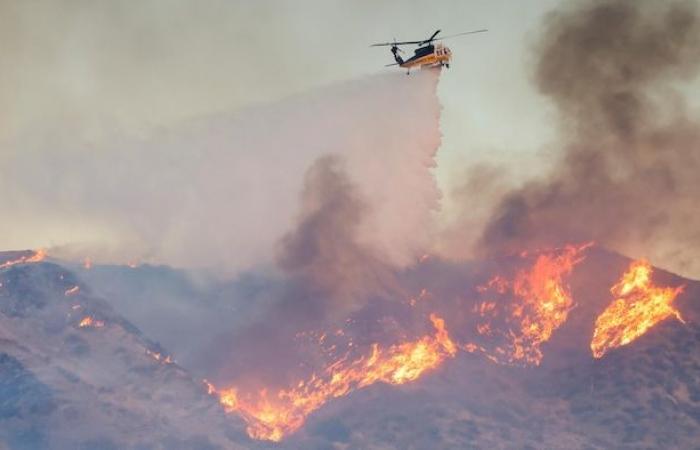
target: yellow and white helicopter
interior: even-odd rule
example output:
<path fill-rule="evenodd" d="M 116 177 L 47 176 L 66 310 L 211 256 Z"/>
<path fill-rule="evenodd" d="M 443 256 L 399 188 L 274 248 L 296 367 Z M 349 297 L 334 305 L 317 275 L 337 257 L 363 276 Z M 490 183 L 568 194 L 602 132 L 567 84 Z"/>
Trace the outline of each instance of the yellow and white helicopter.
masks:
<path fill-rule="evenodd" d="M 380 46 L 391 46 L 391 51 L 396 62 L 387 66 L 393 66 L 397 65 L 406 69 L 409 75 L 411 68 L 436 67 L 450 67 L 450 62 L 452 54 L 449 48 L 440 42 L 433 43 L 433 42 L 464 35 L 486 32 L 486 28 L 437 38 L 437 36 L 442 30 L 435 31 L 432 36 L 425 40 L 419 41 L 408 41 L 398 42 L 395 40 L 392 42 L 372 44 L 371 47 Z M 417 45 L 413 56 L 405 61 L 398 53 L 404 51 L 399 48 L 403 45 Z"/>

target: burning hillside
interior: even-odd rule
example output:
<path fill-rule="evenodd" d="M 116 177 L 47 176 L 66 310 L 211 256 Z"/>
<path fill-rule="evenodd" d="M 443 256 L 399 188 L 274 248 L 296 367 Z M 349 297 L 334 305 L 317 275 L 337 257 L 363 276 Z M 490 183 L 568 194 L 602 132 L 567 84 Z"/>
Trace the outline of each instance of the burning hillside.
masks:
<path fill-rule="evenodd" d="M 634 262 L 618 283 L 611 288 L 611 292 L 615 299 L 596 320 L 595 329 L 591 345 L 591 349 L 595 357 L 600 358 L 609 350 L 632 342 L 641 336 L 658 323 L 668 318 L 673 317 L 684 323 L 679 311 L 673 306 L 673 302 L 683 290 L 682 286 L 671 288 L 660 288 L 653 285 L 651 281 L 652 268 L 648 262 L 642 260 Z"/>
<path fill-rule="evenodd" d="M 430 298 L 420 304 L 410 302 L 386 304 L 381 317 L 360 310 L 342 329 L 330 334 L 319 329 L 317 344 L 323 363 L 305 377 L 293 381 L 286 387 L 270 386 L 246 387 L 246 383 L 221 386 L 206 382 L 209 393 L 217 397 L 227 412 L 244 418 L 248 425 L 248 433 L 252 438 L 279 441 L 295 432 L 305 424 L 307 417 L 330 401 L 375 384 L 398 385 L 419 380 L 437 370 L 445 370 L 446 361 L 455 358 L 460 350 L 480 356 L 481 363 L 532 368 L 549 362 L 546 347 L 561 341 L 578 342 L 577 352 L 592 361 L 619 346 L 629 344 L 643 336 L 664 319 L 678 313 L 670 304 L 683 288 L 658 288 L 653 284 L 652 269 L 644 262 L 634 262 L 629 272 L 619 273 L 620 281 L 606 288 L 613 296 L 606 295 L 591 302 L 589 294 L 579 299 L 570 287 L 571 279 L 586 280 L 588 284 L 599 286 L 602 281 L 589 276 L 591 269 L 586 260 L 590 250 L 597 256 L 601 251 L 589 244 L 568 246 L 558 249 L 524 253 L 496 261 L 495 268 L 486 264 L 475 273 L 435 284 L 428 273 L 434 266 L 447 264 L 433 258 L 432 262 L 423 263 L 408 276 L 411 283 L 422 279 L 422 293 L 431 292 Z M 417 322 L 406 315 L 420 317 L 428 314 L 434 327 L 434 332 L 412 339 L 401 339 L 409 330 L 405 329 L 393 336 L 384 330 L 382 339 L 393 344 L 367 341 L 360 335 L 373 327 L 371 323 Z M 588 317 L 584 332 L 575 337 L 569 332 L 562 337 L 561 328 L 565 329 L 570 315 Z M 320 358 L 306 356 L 304 366 Z M 605 309 L 596 313 L 601 304 Z"/>
<path fill-rule="evenodd" d="M 615 442 L 613 428 L 588 415 L 574 423 L 571 415 L 578 415 L 583 392 L 604 411 L 613 412 L 612 399 L 625 393 L 605 387 L 632 368 L 613 369 L 633 357 L 637 377 L 646 373 L 647 353 L 672 344 L 668 358 L 696 358 L 693 346 L 682 346 L 692 333 L 698 333 L 696 322 L 700 312 L 692 301 L 700 290 L 698 284 L 655 271 L 644 261 L 630 261 L 588 244 L 525 253 L 461 265 L 432 256 L 394 275 L 405 297 L 402 301 L 379 299 L 356 310 L 341 328 L 302 333 L 287 350 L 300 345 L 308 357 L 310 348 L 316 347 L 316 357 L 300 360 L 309 375 L 288 384 L 257 387 L 243 376 L 240 384 L 210 383 L 190 389 L 215 397 L 234 423 L 241 418 L 251 439 L 282 441 L 282 447 L 303 448 L 320 439 L 363 446 L 389 439 L 396 444 L 414 433 L 382 435 L 368 421 L 385 422 L 393 413 L 380 407 L 387 397 L 424 423 L 407 426 L 423 430 L 427 423 L 439 430 L 435 447 L 455 445 L 504 446 L 517 435 L 533 445 L 577 447 L 576 442 L 594 442 L 585 437 L 590 429 L 598 429 L 598 442 L 605 446 Z M 127 323 L 91 298 L 88 288 L 69 273 L 45 264 L 26 262 L 2 270 L 4 350 L 33 371 L 42 367 L 32 354 L 49 348 L 35 332 L 37 323 L 65 315 L 66 336 L 59 339 L 76 351 L 79 374 L 97 386 L 114 385 L 113 373 L 91 372 L 92 358 L 115 369 L 110 352 L 89 357 L 74 340 L 88 341 L 90 348 L 134 341 L 127 359 L 135 366 L 153 364 L 163 367 L 138 381 L 147 391 L 155 374 L 172 367 L 175 372 L 185 373 L 165 351 L 130 335 Z M 694 385 L 670 372 L 665 376 L 673 399 L 652 414 L 681 414 L 681 420 L 690 420 L 681 391 L 694 392 Z M 498 425 L 508 438 L 496 438 L 486 432 L 494 423 L 485 412 L 492 411 L 511 410 Z M 40 285 L 38 274 L 56 279 L 49 291 L 26 293 L 27 286 Z M 545 436 L 532 433 L 548 421 L 558 424 Z M 625 401 L 651 414 L 641 401 L 628 395 Z M 32 371 L 50 386 L 60 381 L 52 376 Z M 549 411 L 563 401 L 563 409 L 555 419 Z M 657 390 L 656 374 L 643 381 Z M 329 422 L 343 435 L 323 431 Z M 618 319 L 612 327 L 601 327 L 613 315 Z M 674 442 L 681 443 L 690 436 L 679 432 Z M 664 337 L 670 334 L 684 336 L 677 343 Z M 653 435 L 658 426 L 654 425 L 639 436 Z M 546 386 L 555 390 L 542 397 L 538 392 Z M 76 286 L 83 287 L 68 297 L 64 293 Z M 470 419 L 458 425 L 453 421 L 466 415 Z M 454 425 L 470 432 L 457 434 Z M 583 371 L 572 376 L 561 375 L 569 371 Z M 529 410 L 527 421 L 517 417 Z M 251 374 L 265 380 L 263 371 Z M 557 395 L 563 389 L 576 394 Z M 149 431 L 137 439 L 149 440 Z M 641 437 L 629 434 L 630 443 Z M 358 435 L 349 429 L 367 430 Z M 580 382 L 584 372 L 590 379 Z M 578 355 L 573 363 L 568 356 Z"/>
<path fill-rule="evenodd" d="M 248 433 L 252 438 L 279 441 L 286 435 L 295 431 L 303 425 L 307 416 L 331 399 L 347 395 L 353 391 L 379 382 L 396 385 L 400 385 L 417 379 L 426 371 L 437 368 L 447 358 L 454 357 L 457 350 L 456 346 L 449 337 L 441 318 L 431 315 L 430 319 L 435 329 L 434 335 L 427 335 L 414 342 L 404 342 L 385 348 L 373 343 L 370 353 L 355 360 L 340 359 L 331 363 L 319 374 L 314 374 L 307 380 L 302 380 L 295 386 L 288 390 L 269 392 L 265 389 L 253 394 L 239 392 L 235 387 L 218 391 L 214 386 L 207 382 L 209 394 L 216 394 L 227 412 L 239 413 L 248 423 Z"/>
<path fill-rule="evenodd" d="M 372 76 L 258 108 L 243 117 L 209 117 L 155 140 L 54 160 L 72 195 L 55 192 L 53 178 L 32 176 L 27 199 L 42 210 L 85 211 L 85 222 L 113 224 L 117 254 L 138 250 L 126 260 L 159 260 L 212 269 L 216 273 L 142 264 L 104 265 L 77 246 L 57 247 L 58 255 L 74 261 L 61 267 L 42 250 L 0 254 L 0 392 L 12 392 L 9 399 L 0 398 L 0 437 L 14 448 L 267 448 L 512 448 L 692 448 L 700 432 L 700 303 L 700 284 L 652 266 L 651 262 L 692 272 L 699 247 L 697 209 L 700 129 L 680 100 L 669 105 L 669 92 L 700 69 L 700 21 L 692 2 L 593 0 L 557 10 L 547 17 L 535 67 L 536 87 L 553 101 L 560 125 L 560 153 L 549 171 L 517 185 L 493 186 L 482 176 L 459 191 L 489 213 L 481 225 L 454 223 L 448 234 L 435 220 L 440 196 L 432 169 L 440 143 L 438 71 Z M 19 186 L 27 180 L 8 169 L 6 178 Z M 33 168 L 33 153 L 16 163 Z M 473 214 L 466 201 L 462 217 Z"/>

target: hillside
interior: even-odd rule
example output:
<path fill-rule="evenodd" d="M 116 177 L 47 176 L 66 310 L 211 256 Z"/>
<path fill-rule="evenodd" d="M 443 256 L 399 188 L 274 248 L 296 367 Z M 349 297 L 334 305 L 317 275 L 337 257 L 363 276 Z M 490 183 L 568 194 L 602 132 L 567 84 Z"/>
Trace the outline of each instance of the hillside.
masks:
<path fill-rule="evenodd" d="M 225 417 L 203 387 L 172 359 L 163 348 L 148 339 L 133 325 L 115 312 L 107 302 L 94 296 L 89 288 L 71 272 L 54 263 L 39 262 L 13 265 L 0 270 L 0 440 L 13 449 L 86 449 L 157 448 L 180 449 L 244 448 L 235 445 L 235 439 L 246 440 L 235 419 Z M 16 259 L 17 254 L 4 254 L 4 261 Z"/>

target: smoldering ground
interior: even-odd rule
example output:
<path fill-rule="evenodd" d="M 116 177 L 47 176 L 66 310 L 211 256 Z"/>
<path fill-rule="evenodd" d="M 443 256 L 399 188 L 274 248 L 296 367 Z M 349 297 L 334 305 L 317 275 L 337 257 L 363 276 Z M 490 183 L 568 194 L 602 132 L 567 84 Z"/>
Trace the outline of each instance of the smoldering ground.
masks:
<path fill-rule="evenodd" d="M 700 193 L 700 158 L 697 151 L 700 140 L 700 122 L 691 114 L 681 91 L 683 83 L 696 77 L 700 63 L 700 26 L 697 3 L 690 1 L 656 2 L 652 1 L 597 0 L 570 4 L 550 13 L 544 20 L 544 30 L 535 51 L 534 84 L 540 92 L 551 100 L 557 114 L 554 124 L 560 131 L 559 151 L 549 155 L 555 160 L 551 170 L 519 187 L 507 189 L 508 180 L 505 167 L 490 167 L 491 178 L 471 177 L 457 194 L 478 213 L 487 210 L 483 227 L 474 241 L 473 254 L 485 255 L 558 245 L 566 242 L 592 240 L 629 255 L 650 258 L 655 263 L 688 275 L 700 275 L 696 257 L 700 248 L 700 209 L 696 206 Z M 464 242 L 464 235 L 457 230 L 455 235 Z"/>

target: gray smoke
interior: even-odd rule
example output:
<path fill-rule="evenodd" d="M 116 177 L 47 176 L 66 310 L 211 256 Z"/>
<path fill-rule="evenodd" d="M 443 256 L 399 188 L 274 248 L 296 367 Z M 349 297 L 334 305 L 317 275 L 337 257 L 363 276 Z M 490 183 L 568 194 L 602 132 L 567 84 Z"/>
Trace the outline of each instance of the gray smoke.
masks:
<path fill-rule="evenodd" d="M 345 161 L 335 154 L 319 158 L 307 171 L 301 202 L 301 211 L 295 227 L 279 241 L 277 263 L 281 276 L 277 284 L 270 283 L 257 300 L 267 299 L 268 308 L 256 318 L 244 326 L 218 337 L 214 345 L 215 351 L 209 351 L 198 365 L 209 367 L 223 380 L 244 380 L 244 384 L 257 383 L 282 383 L 294 380 L 299 361 L 304 361 L 306 367 L 314 367 L 314 361 L 321 356 L 317 344 L 309 352 L 297 338 L 299 331 L 342 328 L 349 316 L 365 307 L 372 299 L 389 298 L 403 299 L 398 293 L 394 268 L 382 260 L 374 247 L 361 241 L 361 226 L 368 216 L 369 206 L 358 187 L 347 175 Z"/>
<path fill-rule="evenodd" d="M 279 266 L 288 274 L 305 280 L 305 284 L 321 289 L 329 296 L 339 298 L 348 307 L 369 293 L 380 293 L 389 272 L 386 266 L 371 248 L 358 241 L 359 231 L 368 209 L 345 172 L 343 162 L 338 156 L 327 156 L 319 159 L 308 171 L 302 198 L 302 210 L 297 228 L 283 238 L 280 244 Z"/>
<path fill-rule="evenodd" d="M 84 142 L 68 129 L 47 134 L 37 133 L 19 140 L 14 151 L 0 154 L 0 213 L 11 219 L 0 224 L 0 243 L 30 247 L 49 247 L 49 255 L 78 261 L 89 255 L 95 263 L 152 262 L 188 268 L 212 269 L 228 275 L 269 262 L 275 249 L 274 245 L 293 224 L 304 172 L 319 156 L 331 153 L 344 156 L 348 174 L 366 199 L 369 210 L 361 226 L 362 240 L 380 250 L 384 259 L 398 265 L 408 264 L 421 255 L 429 244 L 432 213 L 438 207 L 439 195 L 431 169 L 440 140 L 439 119 L 440 107 L 436 93 L 439 71 L 424 71 L 411 76 L 390 72 L 335 84 L 275 102 L 232 113 L 207 116 L 188 121 L 143 138 L 118 134 L 96 142 Z"/>
<path fill-rule="evenodd" d="M 585 2 L 583 6 L 560 9 L 547 16 L 535 71 L 535 82 L 540 92 L 550 98 L 559 113 L 563 152 L 550 174 L 502 194 L 476 246 L 481 253 L 520 251 L 524 248 L 556 245 L 566 241 L 593 240 L 631 255 L 650 257 L 653 262 L 684 272 L 700 273 L 700 266 L 692 260 L 700 250 L 700 211 L 697 206 L 700 190 L 699 123 L 688 114 L 678 85 L 695 77 L 700 66 L 700 25 L 696 3 L 687 1 L 658 2 L 654 1 L 605 0 Z"/>

